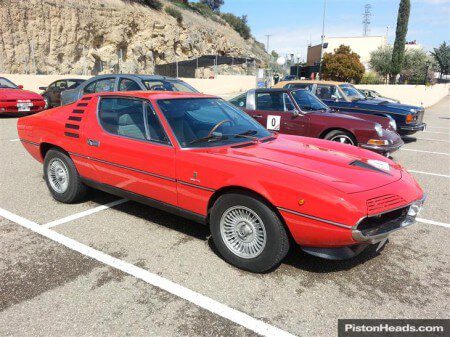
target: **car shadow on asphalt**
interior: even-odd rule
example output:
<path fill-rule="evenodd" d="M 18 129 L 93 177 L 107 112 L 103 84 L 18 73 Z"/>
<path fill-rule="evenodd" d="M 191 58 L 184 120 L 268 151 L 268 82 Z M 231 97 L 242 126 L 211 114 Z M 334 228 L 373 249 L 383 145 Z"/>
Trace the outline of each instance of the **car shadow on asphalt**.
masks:
<path fill-rule="evenodd" d="M 407 144 L 417 142 L 417 138 L 408 136 L 404 136 L 406 137 L 402 137 L 402 139 L 406 145 Z"/>
<path fill-rule="evenodd" d="M 201 224 L 146 205 L 131 201 L 115 206 L 114 209 L 135 217 L 139 218 L 165 228 L 176 231 L 197 240 L 205 241 L 216 256 L 223 259 L 216 247 L 212 239 L 208 225 Z M 281 263 L 281 265 L 287 265 L 303 271 L 317 273 L 331 273 L 344 270 L 349 270 L 370 260 L 378 256 L 384 247 L 376 252 L 376 245 L 370 246 L 365 250 L 354 258 L 346 260 L 328 260 L 310 255 L 302 251 L 300 247 L 292 242 L 291 249 Z M 99 191 L 95 191 L 89 200 L 96 202 L 99 200 L 105 200 L 110 195 Z M 280 267 L 277 266 L 265 273 L 269 273 Z M 98 203 L 103 205 L 103 202 Z"/>

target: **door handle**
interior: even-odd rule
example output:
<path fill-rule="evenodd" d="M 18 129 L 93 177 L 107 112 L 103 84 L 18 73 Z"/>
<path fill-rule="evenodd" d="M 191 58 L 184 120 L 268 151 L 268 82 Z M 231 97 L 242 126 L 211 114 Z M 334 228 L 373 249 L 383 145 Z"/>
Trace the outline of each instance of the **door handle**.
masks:
<path fill-rule="evenodd" d="M 88 145 L 91 146 L 98 147 L 100 146 L 100 142 L 96 140 L 88 139 L 87 142 Z"/>
<path fill-rule="evenodd" d="M 251 116 L 254 118 L 261 118 L 264 116 L 260 115 L 255 115 L 257 114 Z"/>

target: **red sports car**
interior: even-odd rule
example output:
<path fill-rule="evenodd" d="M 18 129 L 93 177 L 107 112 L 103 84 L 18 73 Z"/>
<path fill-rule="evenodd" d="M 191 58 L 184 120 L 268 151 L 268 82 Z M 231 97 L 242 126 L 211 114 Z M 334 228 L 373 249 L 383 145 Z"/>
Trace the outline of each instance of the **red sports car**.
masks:
<path fill-rule="evenodd" d="M 0 77 L 0 114 L 26 114 L 39 112 L 43 110 L 45 106 L 45 102 L 42 96 L 38 94 L 31 91 L 23 90 L 23 86 L 18 86 L 13 83 L 4 77 Z"/>
<path fill-rule="evenodd" d="M 295 241 L 306 252 L 329 259 L 351 258 L 371 244 L 383 245 L 390 233 L 413 223 L 423 203 L 424 194 L 412 176 L 398 164 L 376 153 L 336 142 L 274 133 L 267 130 L 238 108 L 216 97 L 193 93 L 167 92 L 121 92 L 86 95 L 75 103 L 18 120 L 18 130 L 21 141 L 30 154 L 44 165 L 45 180 L 53 197 L 60 202 L 71 203 L 83 197 L 89 186 L 175 213 L 209 225 L 215 245 L 226 261 L 240 268 L 256 272 L 264 272 L 276 266 L 287 253 L 291 242 Z"/>

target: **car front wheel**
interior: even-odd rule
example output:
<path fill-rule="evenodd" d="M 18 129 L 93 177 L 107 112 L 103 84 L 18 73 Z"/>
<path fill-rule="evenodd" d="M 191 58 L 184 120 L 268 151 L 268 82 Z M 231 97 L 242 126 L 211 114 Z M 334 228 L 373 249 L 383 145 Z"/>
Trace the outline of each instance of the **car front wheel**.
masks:
<path fill-rule="evenodd" d="M 44 177 L 47 185 L 54 199 L 64 203 L 73 203 L 82 199 L 86 193 L 86 186 L 82 183 L 79 175 L 73 162 L 69 156 L 61 151 L 51 149 L 46 154 L 44 162 Z"/>
<path fill-rule="evenodd" d="M 341 130 L 333 130 L 325 135 L 324 139 L 341 143 L 356 146 L 357 142 L 355 138 L 351 133 Z"/>
<path fill-rule="evenodd" d="M 238 193 L 231 193 L 220 196 L 215 203 L 211 211 L 210 224 L 213 240 L 219 252 L 226 261 L 239 268 L 253 272 L 265 272 L 277 266 L 289 251 L 289 240 L 285 229 L 278 216 L 264 201 L 252 196 Z"/>

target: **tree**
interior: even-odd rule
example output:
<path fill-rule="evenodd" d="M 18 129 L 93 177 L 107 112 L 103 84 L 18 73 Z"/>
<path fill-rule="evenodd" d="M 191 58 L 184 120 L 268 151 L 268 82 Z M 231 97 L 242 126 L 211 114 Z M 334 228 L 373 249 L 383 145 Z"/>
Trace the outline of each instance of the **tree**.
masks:
<path fill-rule="evenodd" d="M 251 32 L 250 28 L 247 23 L 247 15 L 243 15 L 239 17 L 231 13 L 223 13 L 225 14 L 221 14 L 222 19 L 223 19 L 236 31 L 245 39 L 249 39 L 251 36 Z"/>
<path fill-rule="evenodd" d="M 442 75 L 446 75 L 449 74 L 450 68 L 450 46 L 445 43 L 447 42 L 443 42 L 438 48 L 433 48 L 434 50 L 431 54 L 436 62 L 437 64 L 438 69 L 440 73 L 440 78 L 442 78 Z"/>
<path fill-rule="evenodd" d="M 410 12 L 410 0 L 400 0 L 399 8 L 398 12 L 396 32 L 396 36 L 393 49 L 392 58 L 391 83 L 395 82 L 395 78 L 401 71 L 403 66 L 405 50 L 406 37 L 408 29 L 408 25 Z"/>
<path fill-rule="evenodd" d="M 276 60 L 277 59 L 279 58 L 279 54 L 274 50 L 272 50 L 271 54 L 272 58 Z"/>
<path fill-rule="evenodd" d="M 220 7 L 224 4 L 224 0 L 201 0 L 200 3 L 207 5 L 210 9 L 216 12 L 218 12 L 220 11 Z"/>
<path fill-rule="evenodd" d="M 383 46 L 372 52 L 370 54 L 369 67 L 373 70 L 379 75 L 385 78 L 386 82 L 390 76 L 392 72 L 392 54 L 393 48 L 389 45 L 383 47 Z"/>
<path fill-rule="evenodd" d="M 356 53 L 351 51 L 350 46 L 341 45 L 331 53 L 325 53 L 323 57 L 322 66 L 323 79 L 328 79 L 345 82 L 359 82 L 364 74 L 365 70 L 364 66 L 360 61 L 360 56 Z"/>

